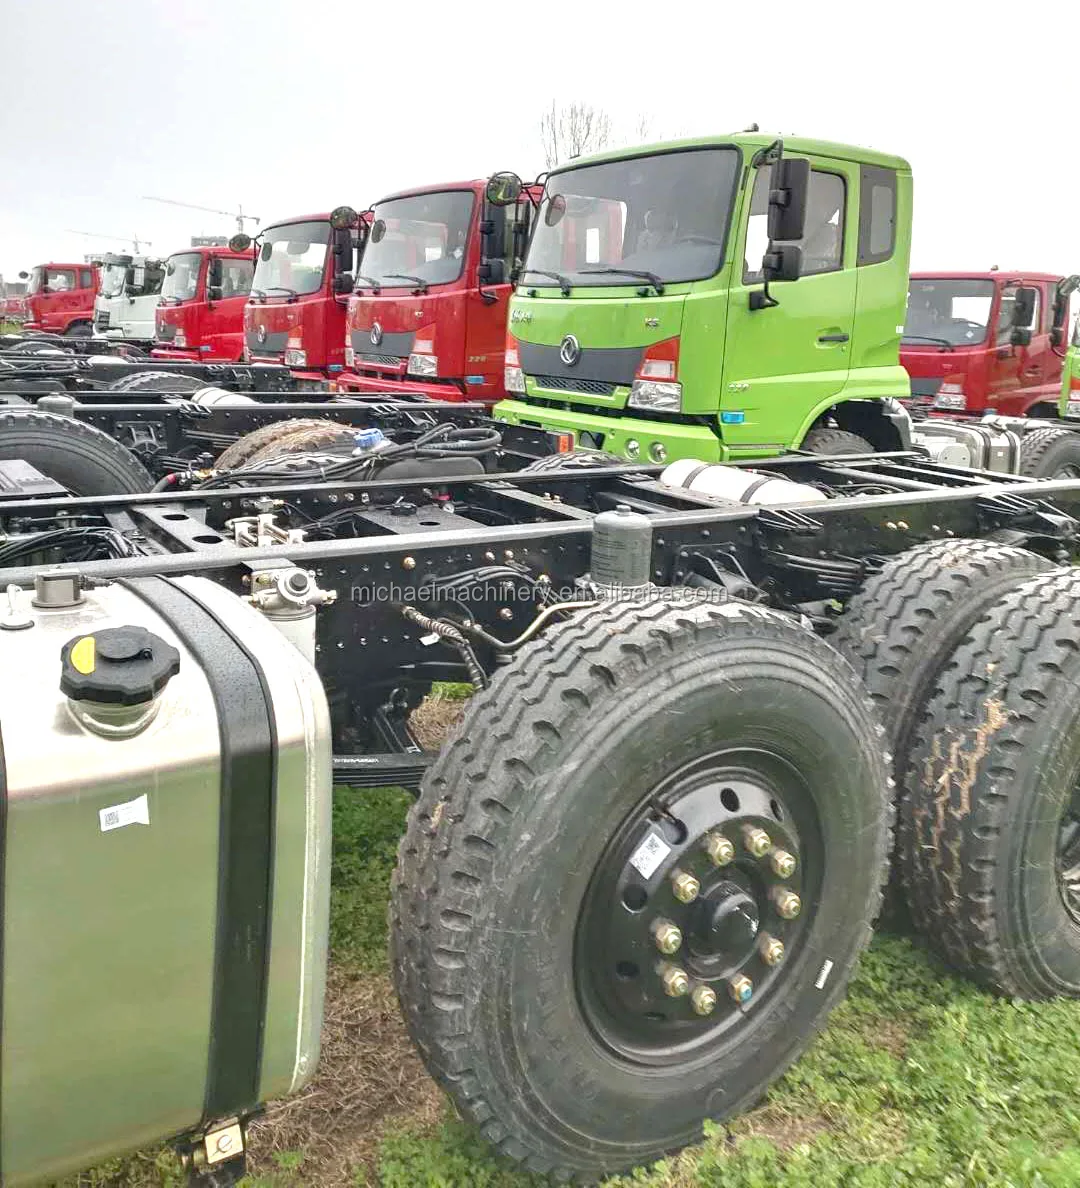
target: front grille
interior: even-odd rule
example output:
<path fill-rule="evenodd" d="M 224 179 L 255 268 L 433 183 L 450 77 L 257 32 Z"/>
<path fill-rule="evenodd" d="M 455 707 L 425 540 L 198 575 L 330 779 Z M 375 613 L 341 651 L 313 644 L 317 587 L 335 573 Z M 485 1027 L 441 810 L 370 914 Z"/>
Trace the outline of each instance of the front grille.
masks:
<path fill-rule="evenodd" d="M 110 311 L 106 309 L 97 311 L 94 321 L 95 328 L 99 330 L 108 330 L 110 322 Z"/>
<path fill-rule="evenodd" d="M 360 353 L 359 358 L 364 363 L 386 366 L 399 367 L 403 361 L 399 356 L 365 353 Z"/>
<path fill-rule="evenodd" d="M 538 375 L 533 378 L 535 383 L 544 389 L 572 392 L 589 395 L 600 395 L 609 396 L 615 393 L 617 384 L 601 381 L 546 375 Z"/>
<path fill-rule="evenodd" d="M 170 323 L 160 323 L 157 327 L 156 336 L 159 341 L 171 342 L 175 339 L 177 331 L 177 325 Z"/>

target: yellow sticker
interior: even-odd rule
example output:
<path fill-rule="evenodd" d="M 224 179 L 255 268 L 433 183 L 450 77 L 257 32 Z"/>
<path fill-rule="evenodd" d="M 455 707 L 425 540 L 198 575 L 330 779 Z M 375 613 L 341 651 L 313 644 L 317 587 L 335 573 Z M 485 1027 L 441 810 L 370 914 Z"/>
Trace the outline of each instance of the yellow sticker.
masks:
<path fill-rule="evenodd" d="M 93 674 L 96 664 L 96 652 L 95 637 L 89 636 L 82 638 L 71 648 L 70 661 L 77 671 L 85 675 Z"/>

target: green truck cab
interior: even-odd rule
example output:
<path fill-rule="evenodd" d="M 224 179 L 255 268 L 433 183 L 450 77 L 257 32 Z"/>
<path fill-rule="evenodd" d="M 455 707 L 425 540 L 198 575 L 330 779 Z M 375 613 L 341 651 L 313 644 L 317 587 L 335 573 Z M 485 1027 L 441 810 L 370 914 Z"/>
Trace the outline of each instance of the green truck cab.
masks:
<path fill-rule="evenodd" d="M 509 312 L 505 387 L 513 396 L 496 406 L 495 416 L 506 422 L 574 432 L 577 445 L 656 463 L 689 457 L 710 461 L 763 457 L 798 448 L 837 452 L 898 449 L 909 444 L 910 423 L 897 401 L 910 395 L 908 376 L 898 361 L 908 284 L 912 198 L 911 168 L 902 158 L 844 145 L 802 138 L 777 139 L 757 132 L 680 141 L 580 158 L 549 174 L 527 257 Z"/>
<path fill-rule="evenodd" d="M 1080 419 L 1080 310 L 1074 317 L 1070 342 L 1064 361 L 1061 390 L 1059 400 L 1059 415 L 1064 418 L 1075 420 Z"/>

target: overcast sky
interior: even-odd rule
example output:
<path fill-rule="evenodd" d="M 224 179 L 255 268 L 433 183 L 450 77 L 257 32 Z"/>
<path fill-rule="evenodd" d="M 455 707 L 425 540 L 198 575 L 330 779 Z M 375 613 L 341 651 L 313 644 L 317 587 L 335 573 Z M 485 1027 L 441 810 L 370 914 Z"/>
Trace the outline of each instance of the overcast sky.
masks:
<path fill-rule="evenodd" d="M 1079 270 L 1080 155 L 1072 143 L 1077 83 L 1066 83 L 1080 25 L 1080 6 L 1060 0 L 1040 4 L 906 3 L 662 3 L 411 3 L 370 5 L 316 0 L 0 0 L 0 272 L 9 279 L 43 259 L 79 258 L 91 250 L 126 250 L 122 239 L 139 234 L 161 255 L 185 246 L 191 234 L 235 231 L 230 219 L 143 201 L 148 194 L 229 210 L 240 204 L 265 221 L 350 204 L 360 208 L 399 187 L 479 176 L 504 168 L 531 176 L 543 166 L 537 118 L 553 98 L 602 106 L 629 142 L 643 114 L 657 137 L 730 132 L 756 120 L 763 128 L 872 146 L 907 157 L 916 175 L 913 267 Z M 67 229 L 117 235 L 117 240 L 79 238 Z"/>

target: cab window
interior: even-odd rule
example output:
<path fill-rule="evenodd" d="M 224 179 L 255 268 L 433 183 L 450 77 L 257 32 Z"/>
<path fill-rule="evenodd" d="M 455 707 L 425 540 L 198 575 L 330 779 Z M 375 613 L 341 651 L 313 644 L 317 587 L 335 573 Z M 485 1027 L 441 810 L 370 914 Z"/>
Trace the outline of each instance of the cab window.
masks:
<path fill-rule="evenodd" d="M 846 212 L 846 190 L 844 179 L 838 174 L 812 169 L 809 183 L 805 232 L 802 240 L 794 241 L 803 251 L 801 275 L 808 276 L 838 270 L 842 267 L 844 227 Z M 758 167 L 753 189 L 747 228 L 743 283 L 758 283 L 762 280 L 761 263 L 768 246 L 768 198 L 771 182 L 772 165 Z"/>
<path fill-rule="evenodd" d="M 80 273 L 80 288 L 91 288 L 93 284 L 92 273 L 91 269 L 82 269 Z"/>
<path fill-rule="evenodd" d="M 76 274 L 74 269 L 64 269 L 48 268 L 46 272 L 46 278 L 45 285 L 46 291 L 53 293 L 72 291 L 76 285 Z"/>
<path fill-rule="evenodd" d="M 222 298 L 245 296 L 251 291 L 254 268 L 253 260 L 248 259 L 222 259 Z"/>

